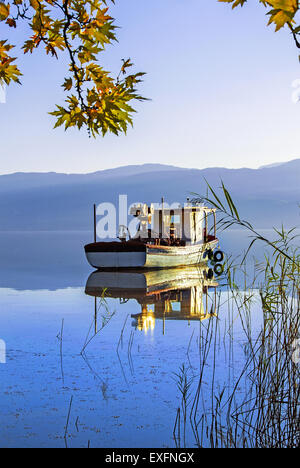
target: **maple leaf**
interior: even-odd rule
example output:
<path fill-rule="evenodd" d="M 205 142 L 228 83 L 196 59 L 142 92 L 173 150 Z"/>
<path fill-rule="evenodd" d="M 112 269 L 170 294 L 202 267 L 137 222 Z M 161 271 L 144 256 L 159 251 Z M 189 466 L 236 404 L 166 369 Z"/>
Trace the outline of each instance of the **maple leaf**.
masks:
<path fill-rule="evenodd" d="M 3 21 L 7 19 L 10 13 L 10 4 L 7 4 L 0 2 L 0 21 Z"/>

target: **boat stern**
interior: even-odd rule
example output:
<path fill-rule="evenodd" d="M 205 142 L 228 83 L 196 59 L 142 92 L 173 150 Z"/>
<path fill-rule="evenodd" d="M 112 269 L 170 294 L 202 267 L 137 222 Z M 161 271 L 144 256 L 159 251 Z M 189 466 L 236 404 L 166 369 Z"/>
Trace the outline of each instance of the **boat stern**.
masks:
<path fill-rule="evenodd" d="M 133 268 L 143 268 L 146 263 L 146 245 L 139 242 L 99 242 L 86 245 L 85 248 L 85 252 L 87 260 L 92 267 L 98 269 L 110 269 Z"/>

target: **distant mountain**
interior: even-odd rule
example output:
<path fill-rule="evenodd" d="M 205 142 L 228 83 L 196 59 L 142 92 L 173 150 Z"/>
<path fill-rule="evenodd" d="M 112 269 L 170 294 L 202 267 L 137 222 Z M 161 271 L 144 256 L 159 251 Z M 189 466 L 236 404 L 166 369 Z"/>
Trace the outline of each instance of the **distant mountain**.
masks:
<path fill-rule="evenodd" d="M 281 163 L 274 163 L 266 165 L 260 166 L 259 169 L 263 169 L 268 168 L 277 167 L 282 165 L 286 163 L 282 162 L 279 162 Z"/>
<path fill-rule="evenodd" d="M 51 187 L 61 185 L 73 185 L 79 183 L 86 183 L 90 181 L 107 179 L 115 177 L 127 177 L 140 174 L 152 172 L 160 172 L 178 170 L 178 167 L 159 164 L 145 164 L 143 165 L 137 165 L 125 166 L 96 172 L 87 174 L 63 174 L 54 172 L 44 173 L 25 173 L 21 172 L 0 176 L 0 192 L 20 190 L 51 186 Z"/>
<path fill-rule="evenodd" d="M 0 176 L 0 230 L 88 230 L 92 228 L 92 204 L 105 201 L 117 203 L 119 194 L 127 194 L 129 204 L 140 200 L 147 203 L 159 201 L 163 195 L 168 202 L 184 202 L 191 192 L 206 195 L 206 187 L 205 178 L 214 188 L 219 187 L 222 179 L 235 200 L 241 215 L 260 228 L 268 228 L 283 223 L 287 226 L 299 226 L 300 221 L 298 204 L 300 200 L 300 158 L 283 164 L 259 168 L 255 170 L 246 168 L 240 169 L 212 168 L 200 170 L 153 164 L 128 166 L 86 174 L 28 173 L 18 173 Z"/>

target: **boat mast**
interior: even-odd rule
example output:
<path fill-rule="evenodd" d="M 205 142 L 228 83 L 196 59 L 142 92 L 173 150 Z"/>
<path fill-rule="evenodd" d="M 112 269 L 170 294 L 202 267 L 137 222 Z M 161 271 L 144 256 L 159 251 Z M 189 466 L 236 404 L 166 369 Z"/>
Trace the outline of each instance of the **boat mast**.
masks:
<path fill-rule="evenodd" d="M 95 244 L 97 240 L 96 225 L 96 204 L 94 204 L 93 207 L 94 223 L 94 242 Z"/>

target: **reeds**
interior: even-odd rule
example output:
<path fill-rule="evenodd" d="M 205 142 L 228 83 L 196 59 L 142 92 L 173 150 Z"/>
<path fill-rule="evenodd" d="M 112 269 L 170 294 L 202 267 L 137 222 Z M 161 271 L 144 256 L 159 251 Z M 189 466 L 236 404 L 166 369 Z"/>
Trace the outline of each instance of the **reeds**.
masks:
<path fill-rule="evenodd" d="M 190 375 L 190 368 L 185 366 L 184 362 L 180 368 L 180 369 L 178 374 L 175 374 L 176 381 L 177 383 L 177 387 L 181 395 L 181 406 L 177 410 L 177 414 L 174 427 L 173 434 L 174 439 L 177 447 L 180 447 L 181 441 L 180 431 L 181 425 L 181 413 L 183 416 L 183 444 L 186 448 L 186 439 L 187 419 L 188 409 L 191 397 L 191 387 L 193 379 L 193 376 Z"/>
<path fill-rule="evenodd" d="M 275 230 L 276 240 L 271 241 L 257 233 L 249 223 L 242 221 L 226 188 L 222 185 L 225 203 L 210 189 L 215 198 L 211 202 L 224 214 L 221 222 L 225 228 L 235 223 L 250 230 L 252 238 L 247 254 L 257 239 L 264 242 L 267 247 L 263 263 L 256 264 L 255 273 L 250 282 L 245 267 L 246 254 L 240 264 L 228 260 L 224 275 L 228 292 L 222 291 L 217 309 L 217 316 L 200 323 L 198 342 L 199 346 L 198 354 L 199 358 L 198 373 L 195 385 L 191 386 L 183 366 L 177 376 L 177 383 L 182 399 L 184 410 L 178 408 L 174 433 L 176 445 L 180 447 L 180 428 L 183 424 L 183 434 L 189 433 L 189 441 L 184 435 L 184 445 L 214 448 L 296 448 L 300 446 L 300 387 L 299 338 L 300 314 L 300 259 L 294 230 Z M 233 363 L 235 363 L 234 328 L 238 319 L 242 333 L 239 339 L 243 346 L 244 362 L 236 373 Z M 228 381 L 221 386 L 216 376 L 221 347 L 228 366 Z M 184 416 L 189 412 L 190 431 L 186 427 L 186 420 Z M 238 269 L 243 272 L 243 281 L 237 279 Z M 189 390 L 189 398 L 183 398 Z M 222 324 L 222 337 L 220 325 L 221 320 Z"/>

